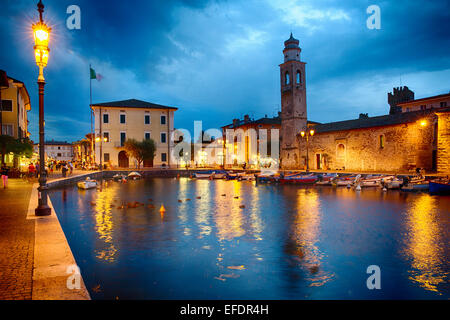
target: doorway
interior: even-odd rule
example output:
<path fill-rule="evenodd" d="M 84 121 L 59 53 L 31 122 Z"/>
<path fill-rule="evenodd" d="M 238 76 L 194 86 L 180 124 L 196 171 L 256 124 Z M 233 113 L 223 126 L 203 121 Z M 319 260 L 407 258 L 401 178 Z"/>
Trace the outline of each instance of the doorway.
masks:
<path fill-rule="evenodd" d="M 146 160 L 143 161 L 143 166 L 147 168 L 149 167 L 153 167 L 153 158 Z"/>
<path fill-rule="evenodd" d="M 321 154 L 316 154 L 316 169 L 318 170 L 322 169 L 321 162 L 323 161 L 321 161 L 322 159 Z"/>
<path fill-rule="evenodd" d="M 119 167 L 124 168 L 129 168 L 129 159 L 127 154 L 126 151 L 120 151 L 118 155 L 118 159 Z"/>

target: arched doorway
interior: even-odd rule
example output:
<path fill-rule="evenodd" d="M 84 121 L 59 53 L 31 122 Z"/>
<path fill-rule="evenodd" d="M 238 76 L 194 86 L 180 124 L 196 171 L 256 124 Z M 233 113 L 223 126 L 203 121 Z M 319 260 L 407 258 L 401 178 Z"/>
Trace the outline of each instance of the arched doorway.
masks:
<path fill-rule="evenodd" d="M 120 151 L 118 155 L 118 159 L 119 167 L 125 168 L 129 168 L 129 159 L 127 154 L 126 151 Z"/>

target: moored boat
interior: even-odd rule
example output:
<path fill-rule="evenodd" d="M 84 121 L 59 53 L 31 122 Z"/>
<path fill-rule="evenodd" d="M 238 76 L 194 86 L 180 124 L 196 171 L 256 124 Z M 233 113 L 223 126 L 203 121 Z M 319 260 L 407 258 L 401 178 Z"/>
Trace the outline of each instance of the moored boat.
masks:
<path fill-rule="evenodd" d="M 443 195 L 450 195 L 450 180 L 433 180 L 429 182 L 429 190 L 430 194 Z"/>
<path fill-rule="evenodd" d="M 400 189 L 404 182 L 403 179 L 397 178 L 397 177 L 385 183 L 385 187 L 388 189 Z"/>
<path fill-rule="evenodd" d="M 97 181 L 95 180 L 90 179 L 90 177 L 87 177 L 86 180 L 77 182 L 77 185 L 79 189 L 81 189 L 85 190 L 97 187 Z"/>
<path fill-rule="evenodd" d="M 282 183 L 301 184 L 312 184 L 318 181 L 318 176 L 313 174 L 306 174 L 308 175 L 302 174 L 294 174 L 296 175 L 286 176 L 285 177 L 278 180 Z"/>
<path fill-rule="evenodd" d="M 198 179 L 222 179 L 227 177 L 228 173 L 224 170 L 207 170 L 205 171 L 198 171 L 194 173 L 193 172 L 193 177 L 197 178 Z"/>
<path fill-rule="evenodd" d="M 332 181 L 337 178 L 337 174 L 336 173 L 332 174 L 327 174 L 329 173 L 322 175 L 318 175 L 318 181 L 314 184 L 319 185 L 332 185 Z"/>
<path fill-rule="evenodd" d="M 423 181 L 425 182 L 415 183 L 409 183 L 401 187 L 402 192 L 403 191 L 412 192 L 425 192 L 429 190 L 429 182 L 427 181 Z"/>
<path fill-rule="evenodd" d="M 277 170 L 265 170 L 264 171 L 260 171 L 262 172 L 256 176 L 257 183 L 258 182 L 265 183 L 269 183 L 274 182 L 278 180 L 280 176 Z"/>
<path fill-rule="evenodd" d="M 132 172 L 128 174 L 128 178 L 135 180 L 139 179 L 143 176 L 140 173 L 136 172 Z"/>
<path fill-rule="evenodd" d="M 360 182 L 360 186 L 363 187 L 381 187 L 382 185 L 382 183 L 386 183 L 394 178 L 393 176 L 367 176 L 367 177 L 361 180 Z"/>

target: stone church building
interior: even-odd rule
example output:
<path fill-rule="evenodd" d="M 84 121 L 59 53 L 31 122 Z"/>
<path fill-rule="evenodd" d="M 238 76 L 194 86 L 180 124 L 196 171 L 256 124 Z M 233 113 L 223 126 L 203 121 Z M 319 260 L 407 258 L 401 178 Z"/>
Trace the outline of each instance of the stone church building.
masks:
<path fill-rule="evenodd" d="M 414 100 L 414 93 L 407 87 L 394 88 L 393 93 L 388 93 L 389 115 L 370 117 L 366 114 L 360 114 L 358 119 L 326 123 L 309 122 L 307 118 L 305 62 L 301 62 L 299 41 L 292 36 L 284 42 L 284 62 L 280 66 L 281 94 L 281 127 L 280 160 L 282 169 L 305 169 L 307 161 L 310 170 L 333 170 L 409 172 L 418 167 L 430 172 L 450 173 L 450 93 Z M 303 138 L 300 134 L 301 130 L 307 133 Z M 313 135 L 307 135 L 312 130 Z"/>

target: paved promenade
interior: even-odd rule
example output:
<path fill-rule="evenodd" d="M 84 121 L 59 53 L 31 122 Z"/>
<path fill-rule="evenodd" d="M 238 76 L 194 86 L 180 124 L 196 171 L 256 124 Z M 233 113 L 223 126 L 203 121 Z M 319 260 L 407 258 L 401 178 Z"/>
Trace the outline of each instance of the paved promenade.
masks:
<path fill-rule="evenodd" d="M 0 187 L 0 300 L 28 300 L 32 298 L 32 283 L 35 235 L 35 221 L 26 219 L 32 187 L 32 184 L 19 179 L 9 179 L 9 188 Z"/>

